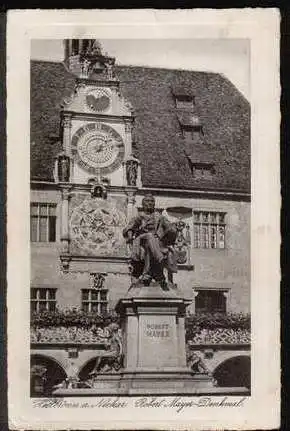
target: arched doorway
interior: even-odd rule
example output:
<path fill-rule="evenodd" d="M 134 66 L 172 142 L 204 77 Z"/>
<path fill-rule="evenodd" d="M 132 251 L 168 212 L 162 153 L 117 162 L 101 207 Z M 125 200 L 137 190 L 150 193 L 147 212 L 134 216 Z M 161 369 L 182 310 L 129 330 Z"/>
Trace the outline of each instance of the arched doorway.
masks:
<path fill-rule="evenodd" d="M 217 382 L 217 385 L 221 387 L 245 387 L 250 390 L 251 380 L 251 365 L 249 356 L 235 356 L 237 357 L 230 358 L 220 364 L 214 371 L 213 376 Z"/>
<path fill-rule="evenodd" d="M 63 368 L 53 359 L 43 355 L 31 355 L 31 366 L 30 385 L 31 397 L 49 396 L 53 393 L 54 386 L 60 383 L 66 379 L 66 374 Z"/>
<path fill-rule="evenodd" d="M 94 368 L 96 363 L 97 357 L 90 359 L 81 369 L 78 376 L 81 382 L 82 381 L 86 381 L 91 378 L 90 373 Z"/>

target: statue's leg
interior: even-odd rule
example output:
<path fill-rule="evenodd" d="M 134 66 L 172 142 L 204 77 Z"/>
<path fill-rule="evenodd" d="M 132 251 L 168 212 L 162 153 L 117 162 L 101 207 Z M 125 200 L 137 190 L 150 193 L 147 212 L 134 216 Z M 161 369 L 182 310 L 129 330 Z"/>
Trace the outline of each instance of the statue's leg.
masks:
<path fill-rule="evenodd" d="M 144 241 L 143 243 L 144 257 L 144 264 L 142 274 L 140 277 L 140 279 L 145 285 L 149 285 L 152 279 L 152 262 L 150 250 L 148 243 L 148 241 Z"/>
<path fill-rule="evenodd" d="M 148 234 L 147 238 L 146 245 L 152 257 L 155 262 L 161 263 L 163 262 L 165 257 L 161 250 L 159 238 L 152 234 Z"/>
<path fill-rule="evenodd" d="M 92 375 L 98 373 L 100 365 L 101 359 L 102 359 L 101 356 L 98 356 L 96 360 L 96 361 L 95 365 L 93 369 L 90 373 L 90 375 Z"/>
<path fill-rule="evenodd" d="M 154 276 L 155 280 L 159 283 L 163 291 L 164 290 L 169 290 L 168 284 L 166 281 L 166 279 L 164 273 L 164 265 L 161 263 L 155 263 L 153 267 L 154 269 Z"/>

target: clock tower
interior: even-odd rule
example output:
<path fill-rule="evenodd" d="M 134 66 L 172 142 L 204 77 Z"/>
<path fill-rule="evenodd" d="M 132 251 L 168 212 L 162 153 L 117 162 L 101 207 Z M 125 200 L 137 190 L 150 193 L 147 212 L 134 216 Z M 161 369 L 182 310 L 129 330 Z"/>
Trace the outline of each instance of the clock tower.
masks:
<path fill-rule="evenodd" d="M 65 40 L 65 67 L 76 77 L 74 92 L 63 101 L 61 115 L 62 152 L 57 156 L 54 176 L 62 192 L 62 231 L 61 240 L 62 244 L 61 259 L 64 269 L 68 270 L 73 255 L 92 256 L 120 256 L 125 254 L 124 243 L 121 232 L 128 217 L 132 215 L 135 195 L 141 184 L 141 179 L 139 161 L 132 155 L 132 133 L 134 118 L 132 106 L 121 94 L 118 80 L 115 74 L 115 59 L 103 53 L 99 42 L 91 39 Z"/>
<path fill-rule="evenodd" d="M 121 95 L 119 89 L 119 82 L 114 73 L 115 59 L 102 53 L 101 47 L 98 41 L 89 39 L 83 40 L 65 40 L 66 54 L 65 65 L 76 77 L 76 84 L 73 94 L 63 101 L 63 108 L 61 114 L 61 125 L 63 141 L 63 149 L 66 155 L 70 157 L 70 182 L 81 184 L 87 183 L 90 178 L 95 177 L 99 180 L 106 178 L 107 183 L 113 186 L 127 186 L 126 160 L 130 159 L 132 152 L 132 131 L 134 119 L 132 107 Z M 136 178 L 136 183 L 140 183 L 140 179 Z"/>

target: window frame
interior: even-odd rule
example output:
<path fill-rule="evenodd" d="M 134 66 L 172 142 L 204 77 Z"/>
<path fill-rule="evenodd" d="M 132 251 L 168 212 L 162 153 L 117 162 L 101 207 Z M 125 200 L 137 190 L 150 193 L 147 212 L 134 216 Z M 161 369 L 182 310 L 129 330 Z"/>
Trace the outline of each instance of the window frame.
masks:
<path fill-rule="evenodd" d="M 109 290 L 106 288 L 102 288 L 98 289 L 94 288 L 84 288 L 86 289 L 81 289 L 81 307 L 82 311 L 91 312 L 95 312 L 99 314 L 104 314 L 102 311 L 102 305 L 105 304 L 106 314 L 108 311 L 108 307 L 109 301 L 108 294 Z M 101 295 L 105 292 L 106 294 L 106 299 L 104 300 L 101 299 Z M 83 297 L 85 292 L 89 293 L 88 294 L 88 299 L 84 299 Z M 97 295 L 97 299 L 92 299 L 92 294 L 94 293 L 98 294 Z M 97 306 L 97 311 L 93 310 L 92 308 L 93 304 Z M 86 304 L 88 305 L 88 309 L 85 309 L 84 306 Z"/>
<path fill-rule="evenodd" d="M 40 303 L 41 304 L 45 304 L 45 310 L 46 311 L 55 311 L 57 306 L 57 301 L 56 296 L 57 288 L 55 287 L 40 287 L 32 286 L 30 290 L 30 303 L 31 311 L 33 312 L 37 312 L 45 311 L 41 309 Z M 45 292 L 45 298 L 41 298 L 40 292 Z M 49 304 L 53 304 L 55 306 L 50 309 L 50 308 Z M 53 292 L 53 298 L 50 298 L 50 293 Z M 33 291 L 36 291 L 36 294 L 34 299 Z M 35 310 L 32 305 L 33 303 L 36 304 Z"/>
<path fill-rule="evenodd" d="M 57 203 L 53 202 L 38 202 L 30 202 L 30 242 L 34 244 L 51 244 L 57 242 Z M 33 229 L 32 227 L 33 219 L 36 220 L 36 239 L 33 238 Z M 45 227 L 46 228 L 42 229 L 41 224 L 41 220 L 45 219 Z M 41 208 L 45 208 L 45 214 L 41 214 Z M 43 231 L 45 231 L 45 240 L 41 239 L 42 237 Z M 33 208 L 36 208 L 36 215 L 33 209 Z M 52 209 L 53 214 L 49 214 Z M 51 241 L 51 233 L 53 238 Z M 52 226 L 50 225 L 53 221 Z"/>
<path fill-rule="evenodd" d="M 187 111 L 191 111 L 194 109 L 195 103 L 195 98 L 192 96 L 184 94 L 186 95 L 184 95 L 178 94 L 180 95 L 175 95 L 175 105 L 176 109 L 181 110 Z"/>
<path fill-rule="evenodd" d="M 217 313 L 226 314 L 228 313 L 229 303 L 230 288 L 226 287 L 195 287 L 193 288 L 194 300 L 194 312 L 198 314 L 213 314 Z M 223 295 L 224 299 L 223 298 L 224 304 L 224 309 L 223 311 L 219 310 L 204 310 L 206 309 L 197 310 L 197 299 L 198 295 L 203 292 L 204 293 L 208 292 L 215 293 Z"/>
<path fill-rule="evenodd" d="M 220 210 L 214 210 L 211 209 L 207 210 L 193 210 L 192 216 L 193 218 L 193 236 L 192 247 L 196 250 L 224 250 L 227 248 L 226 239 L 226 229 L 227 225 L 226 220 L 227 212 Z M 206 213 L 208 216 L 208 220 L 212 220 L 211 219 L 213 215 L 218 216 L 218 221 L 215 223 L 211 221 L 206 222 L 200 221 Z M 216 232 L 216 247 L 211 246 L 212 244 L 212 236 L 210 236 Z M 195 214 L 199 214 L 199 222 L 196 222 Z M 223 222 L 219 220 L 223 216 Z M 220 228 L 224 229 L 222 234 Z M 223 243 L 223 246 L 219 246 L 220 243 Z M 205 245 L 208 244 L 208 246 Z"/>
<path fill-rule="evenodd" d="M 214 174 L 215 174 L 215 168 L 213 163 L 198 163 L 190 162 L 191 164 L 191 168 L 193 177 L 199 179 L 211 180 L 212 179 Z"/>
<path fill-rule="evenodd" d="M 187 141 L 191 141 L 196 142 L 195 135 L 196 134 L 198 134 L 198 140 L 202 140 L 204 135 L 203 128 L 203 126 L 201 125 L 187 125 L 181 124 L 181 126 L 182 138 Z"/>

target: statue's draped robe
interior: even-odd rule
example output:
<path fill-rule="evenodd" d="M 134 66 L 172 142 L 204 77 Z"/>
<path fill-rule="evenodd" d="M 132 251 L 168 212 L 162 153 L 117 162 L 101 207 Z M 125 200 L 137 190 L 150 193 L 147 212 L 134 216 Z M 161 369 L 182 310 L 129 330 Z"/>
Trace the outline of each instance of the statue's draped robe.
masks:
<path fill-rule="evenodd" d="M 137 262 L 145 262 L 146 253 L 150 253 L 154 263 L 158 263 L 165 262 L 165 265 L 170 272 L 177 272 L 177 268 L 174 250 L 173 246 L 175 242 L 177 233 L 175 226 L 171 223 L 163 216 L 157 213 L 147 214 L 142 212 L 131 220 L 126 227 L 123 232 L 125 238 L 129 237 L 128 232 L 132 231 L 132 244 L 131 259 L 132 263 Z M 150 269 L 147 267 L 144 272 Z"/>

